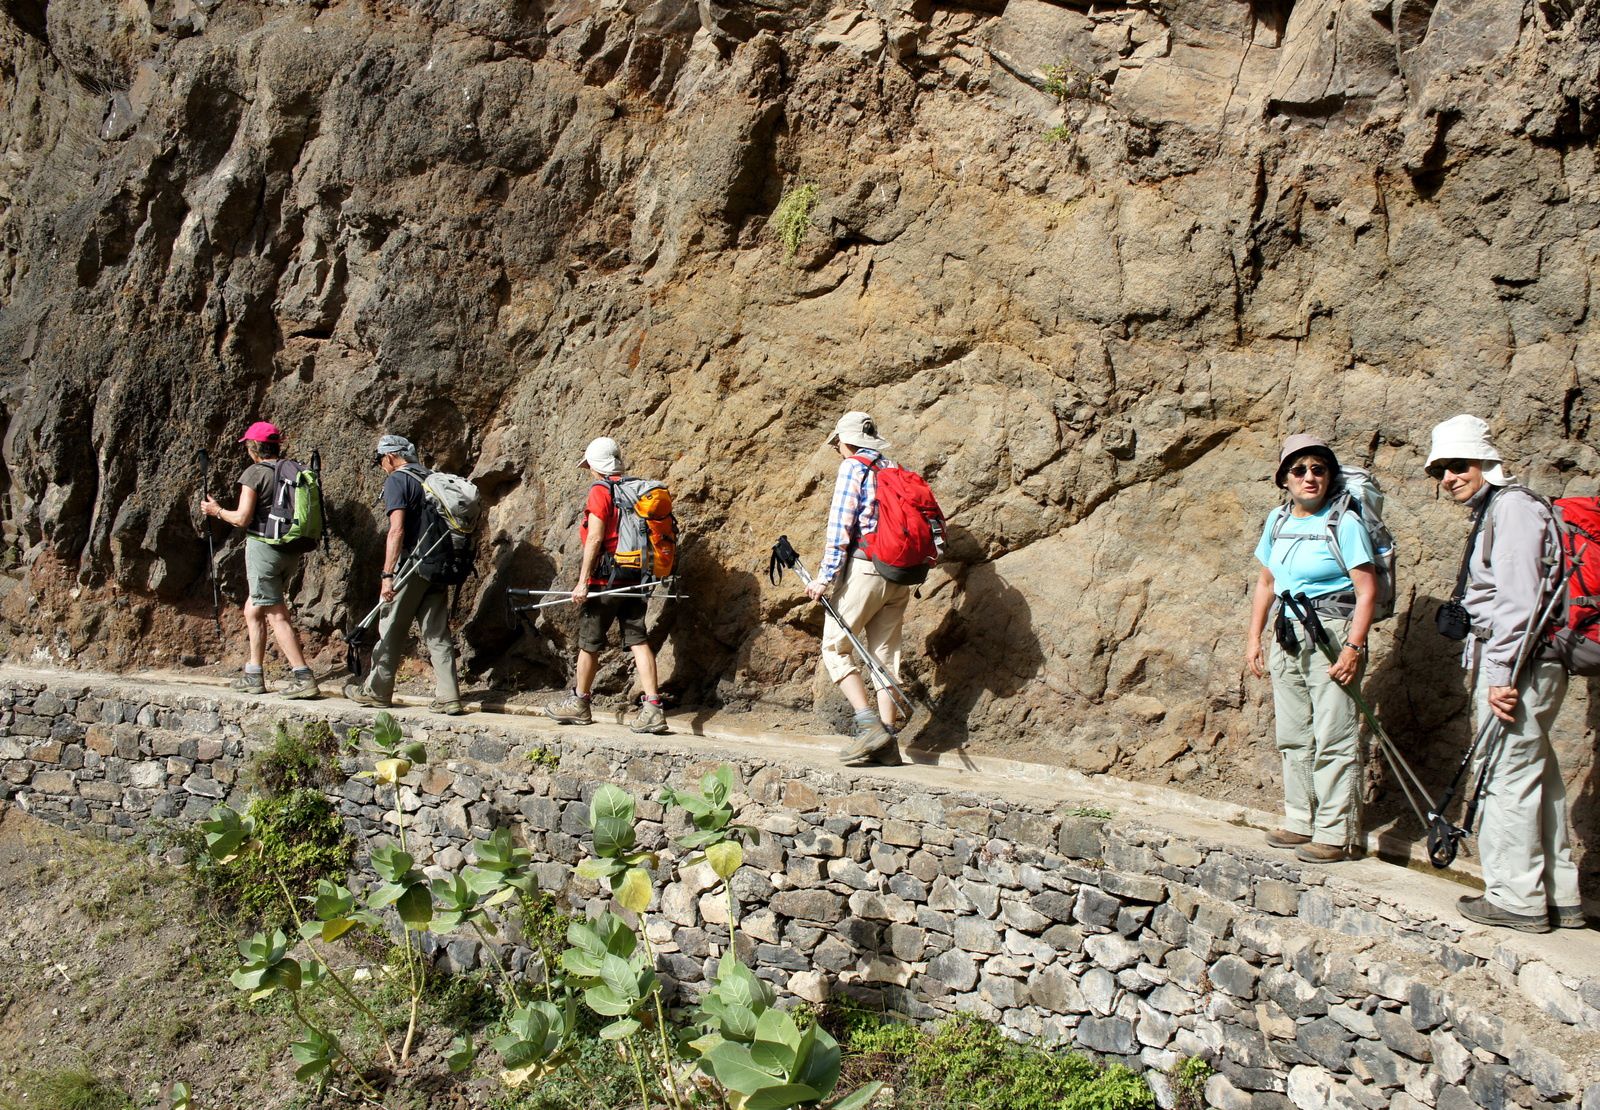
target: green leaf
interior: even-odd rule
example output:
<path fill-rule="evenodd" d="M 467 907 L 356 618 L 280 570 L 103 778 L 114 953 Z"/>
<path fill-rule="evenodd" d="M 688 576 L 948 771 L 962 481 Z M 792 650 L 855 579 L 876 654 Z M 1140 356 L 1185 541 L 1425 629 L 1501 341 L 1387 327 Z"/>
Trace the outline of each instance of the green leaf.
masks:
<path fill-rule="evenodd" d="M 619 860 L 614 858 L 589 857 L 582 861 L 575 870 L 578 877 L 595 881 L 608 881 L 627 866 Z"/>
<path fill-rule="evenodd" d="M 368 897 L 368 904 L 372 910 L 380 910 L 392 904 L 405 894 L 408 887 L 396 882 L 388 882 L 381 886 Z"/>
<path fill-rule="evenodd" d="M 824 1097 L 832 1093 L 838 1082 L 841 1065 L 841 1051 L 836 1041 L 827 1031 L 814 1024 L 807 1028 L 797 1054 L 801 1066 L 792 1074 L 794 1079 L 817 1089 Z"/>
<path fill-rule="evenodd" d="M 602 1039 L 611 1041 L 622 1040 L 632 1036 L 643 1027 L 638 1020 L 631 1018 L 622 1018 L 607 1025 L 599 1030 L 598 1036 Z"/>
<path fill-rule="evenodd" d="M 648 908 L 653 896 L 653 886 L 648 872 L 641 868 L 634 867 L 626 870 L 614 890 L 614 895 L 620 905 L 636 913 L 642 913 Z"/>
<path fill-rule="evenodd" d="M 822 1097 L 821 1093 L 803 1084 L 785 1084 L 766 1088 L 751 1095 L 743 1104 L 743 1110 L 788 1110 L 803 1103 L 813 1102 Z"/>
<path fill-rule="evenodd" d="M 712 805 L 720 808 L 727 800 L 733 789 L 733 775 L 731 767 L 723 763 L 713 772 L 705 776 L 702 782 L 702 791 L 707 799 Z"/>
<path fill-rule="evenodd" d="M 304 1081 L 331 1069 L 337 1050 L 337 1042 L 315 1030 L 306 1027 L 301 1040 L 292 1043 L 290 1047 L 291 1054 L 298 1066 L 295 1072 L 296 1079 Z"/>
<path fill-rule="evenodd" d="M 750 1050 L 746 1046 L 732 1042 L 723 1042 L 702 1057 L 710 1067 L 713 1075 L 723 1086 L 744 1095 L 748 1095 L 783 1082 L 783 1077 L 763 1069 L 753 1061 Z"/>
<path fill-rule="evenodd" d="M 469 1070 L 476 1060 L 477 1050 L 468 1034 L 459 1034 L 446 1049 L 446 1059 L 450 1073 L 458 1074 Z"/>
<path fill-rule="evenodd" d="M 401 758 L 415 765 L 425 764 L 427 760 L 426 747 L 422 742 L 412 741 L 399 746 L 398 753 Z"/>
<path fill-rule="evenodd" d="M 601 985 L 587 988 L 584 993 L 585 1003 L 598 1014 L 609 1017 L 619 1017 L 631 1014 L 636 1008 L 640 1000 L 630 995 L 621 995 L 610 986 Z"/>
<path fill-rule="evenodd" d="M 375 719 L 372 730 L 372 737 L 375 745 L 386 751 L 393 751 L 403 739 L 401 727 L 391 713 L 385 711 L 379 713 Z"/>
<path fill-rule="evenodd" d="M 354 895 L 348 888 L 327 879 L 319 879 L 316 894 L 313 903 L 316 917 L 324 922 L 347 916 L 354 909 L 355 901 Z"/>
<path fill-rule="evenodd" d="M 639 974 L 635 965 L 619 956 L 609 954 L 601 961 L 600 974 L 603 982 L 620 996 L 638 998 L 641 993 L 639 989 Z"/>
<path fill-rule="evenodd" d="M 418 883 L 408 887 L 395 903 L 396 912 L 408 927 L 415 929 L 425 928 L 431 919 L 433 906 L 428 887 L 425 883 Z"/>
<path fill-rule="evenodd" d="M 728 881 L 743 863 L 743 847 L 735 840 L 726 840 L 719 843 L 711 844 L 705 851 L 706 858 L 712 869 L 724 882 Z"/>
<path fill-rule="evenodd" d="M 860 1110 L 868 1104 L 884 1086 L 883 1081 L 874 1081 L 829 1105 L 829 1110 Z"/>
<path fill-rule="evenodd" d="M 219 862 L 226 863 L 235 858 L 247 841 L 253 836 L 254 824 L 250 818 L 242 818 L 238 812 L 229 807 L 220 805 L 210 811 L 210 820 L 201 822 L 200 826 L 204 833 L 207 853 Z"/>
<path fill-rule="evenodd" d="M 168 1096 L 168 1105 L 167 1110 L 191 1110 L 191 1092 L 186 1082 L 178 1081 L 171 1086 Z"/>
<path fill-rule="evenodd" d="M 397 844 L 383 844 L 371 851 L 370 858 L 373 869 L 387 882 L 401 882 L 411 870 L 415 862 L 413 857 L 400 849 Z"/>
<path fill-rule="evenodd" d="M 635 841 L 634 825 L 635 801 L 628 793 L 611 784 L 604 784 L 597 791 L 590 806 L 590 826 L 593 834 L 595 853 L 602 857 L 616 857 L 631 850 Z"/>

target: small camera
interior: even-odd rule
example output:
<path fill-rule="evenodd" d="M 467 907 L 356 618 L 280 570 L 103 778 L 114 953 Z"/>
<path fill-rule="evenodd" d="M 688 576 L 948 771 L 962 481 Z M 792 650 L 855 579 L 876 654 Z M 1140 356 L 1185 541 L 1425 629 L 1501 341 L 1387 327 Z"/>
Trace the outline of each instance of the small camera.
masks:
<path fill-rule="evenodd" d="M 1443 603 L 1436 613 L 1435 621 L 1438 632 L 1446 639 L 1459 642 L 1465 640 L 1471 633 L 1471 620 L 1466 608 L 1457 600 L 1453 599 Z"/>

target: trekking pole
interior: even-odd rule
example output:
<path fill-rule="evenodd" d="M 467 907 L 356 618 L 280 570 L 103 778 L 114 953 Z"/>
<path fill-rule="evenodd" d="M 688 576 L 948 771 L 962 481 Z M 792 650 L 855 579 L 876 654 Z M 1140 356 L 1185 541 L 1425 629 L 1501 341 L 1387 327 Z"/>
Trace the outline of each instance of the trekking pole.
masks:
<path fill-rule="evenodd" d="M 1410 807 L 1424 828 L 1431 828 L 1435 815 L 1431 811 L 1425 814 L 1426 790 L 1419 777 L 1390 738 L 1356 685 L 1352 684 L 1339 686 L 1351 699 L 1372 730 L 1380 751 L 1394 772 Z M 1312 600 L 1304 593 L 1297 596 L 1285 591 L 1279 599 L 1303 626 L 1317 648 L 1332 665 L 1338 658 L 1331 639 L 1316 612 Z"/>
<path fill-rule="evenodd" d="M 223 631 L 220 622 L 220 587 L 216 571 L 214 539 L 209 523 L 209 519 L 202 513 L 202 527 L 206 538 L 208 550 L 208 572 L 211 582 L 213 597 L 213 618 L 219 641 L 223 638 Z M 197 461 L 201 471 L 203 496 L 203 500 L 210 499 L 209 484 L 209 453 L 204 447 L 197 452 Z"/>
<path fill-rule="evenodd" d="M 311 453 L 310 460 L 310 467 L 317 479 L 318 507 L 322 525 L 322 534 L 321 539 L 324 555 L 329 552 L 329 532 L 321 481 L 321 464 L 320 449 L 314 448 Z"/>
<path fill-rule="evenodd" d="M 353 676 L 360 678 L 362 674 L 360 651 L 365 644 L 365 633 L 380 614 L 387 602 L 381 600 L 352 629 L 346 636 L 347 649 L 346 664 Z M 396 577 L 393 587 L 396 596 L 417 572 L 422 562 L 448 538 L 449 534 L 447 530 L 420 556 L 408 557 Z"/>
<path fill-rule="evenodd" d="M 876 659 L 843 619 L 830 599 L 824 595 L 818 599 L 856 649 L 881 689 L 887 691 L 908 722 L 914 713 L 914 705 L 909 696 L 880 661 Z M 812 577 L 803 566 L 797 553 L 785 535 L 774 544 L 769 563 L 769 579 L 775 585 L 779 584 L 784 569 L 792 570 L 807 589 L 812 583 Z"/>
<path fill-rule="evenodd" d="M 638 594 L 648 600 L 659 598 L 687 599 L 690 595 L 673 591 L 672 579 L 661 579 L 649 582 L 595 592 L 587 595 L 588 599 L 609 596 Z M 513 614 L 572 603 L 571 590 L 544 590 L 515 588 L 506 591 L 509 596 L 543 597 L 552 599 L 536 603 L 509 606 Z M 663 594 L 649 593 L 662 583 L 668 584 L 668 592 Z"/>

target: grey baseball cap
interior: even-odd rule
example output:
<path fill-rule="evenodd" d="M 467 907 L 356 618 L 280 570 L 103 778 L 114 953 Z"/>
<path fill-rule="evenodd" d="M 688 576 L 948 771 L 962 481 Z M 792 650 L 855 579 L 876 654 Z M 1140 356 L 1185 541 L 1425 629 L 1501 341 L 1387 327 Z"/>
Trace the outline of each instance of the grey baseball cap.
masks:
<path fill-rule="evenodd" d="M 398 455 L 407 460 L 413 462 L 418 461 L 417 449 L 413 443 L 402 436 L 391 434 L 385 434 L 379 438 L 375 452 L 380 456 L 387 455 Z"/>

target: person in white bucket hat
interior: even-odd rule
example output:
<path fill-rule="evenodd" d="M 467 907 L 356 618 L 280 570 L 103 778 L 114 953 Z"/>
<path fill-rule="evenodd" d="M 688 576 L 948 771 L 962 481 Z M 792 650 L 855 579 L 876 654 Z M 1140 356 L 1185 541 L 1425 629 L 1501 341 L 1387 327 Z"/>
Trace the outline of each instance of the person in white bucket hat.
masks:
<path fill-rule="evenodd" d="M 1454 631 L 1441 619 L 1441 633 L 1466 639 L 1463 656 L 1477 721 L 1492 713 L 1506 725 L 1501 743 L 1478 756 L 1491 758 L 1478 839 L 1486 892 L 1458 900 L 1459 912 L 1470 921 L 1535 933 L 1586 927 L 1567 828 L 1566 787 L 1548 734 L 1566 693 L 1568 676 L 1559 660 L 1536 657 L 1525 666 L 1519 685 L 1513 672 L 1529 623 L 1543 611 L 1561 565 L 1560 538 L 1550 504 L 1508 475 L 1484 420 L 1464 413 L 1434 426 L 1425 468 L 1444 494 L 1472 511 L 1472 524 L 1463 558 L 1463 575 L 1452 600 L 1466 615 Z"/>

